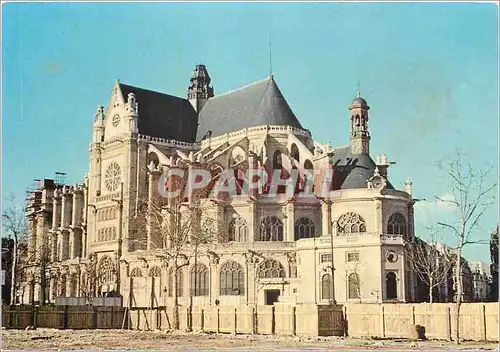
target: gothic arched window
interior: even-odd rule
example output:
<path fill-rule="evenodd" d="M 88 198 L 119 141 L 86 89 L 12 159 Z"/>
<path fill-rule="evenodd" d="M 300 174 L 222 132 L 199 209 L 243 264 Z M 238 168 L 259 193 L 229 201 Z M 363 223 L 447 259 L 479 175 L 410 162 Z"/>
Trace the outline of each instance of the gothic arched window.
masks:
<path fill-rule="evenodd" d="M 356 273 L 351 273 L 348 277 L 348 298 L 351 299 L 359 299 L 360 297 L 360 286 L 359 275 Z"/>
<path fill-rule="evenodd" d="M 321 299 L 326 300 L 331 300 L 333 295 L 332 294 L 332 278 L 331 274 L 326 274 L 322 276 L 321 281 Z"/>
<path fill-rule="evenodd" d="M 291 146 L 290 154 L 293 159 L 294 159 L 298 162 L 300 162 L 300 157 L 298 148 L 296 144 L 294 142 Z"/>
<path fill-rule="evenodd" d="M 387 234 L 400 235 L 406 236 L 406 231 L 407 227 L 406 225 L 406 221 L 404 217 L 401 213 L 393 213 L 389 218 L 387 226 Z"/>
<path fill-rule="evenodd" d="M 260 241 L 283 241 L 283 224 L 281 220 L 274 216 L 270 216 L 263 219 L 261 225 L 260 237 Z"/>
<path fill-rule="evenodd" d="M 183 274 L 182 269 L 178 269 L 176 277 L 177 277 L 177 285 L 176 296 L 178 297 L 182 297 L 183 295 L 183 285 L 184 287 L 183 278 Z M 173 296 L 174 288 L 174 281 L 173 270 L 172 268 L 169 272 L 168 279 L 168 296 L 171 297 Z"/>
<path fill-rule="evenodd" d="M 130 274 L 130 277 L 142 277 L 142 270 L 139 268 L 137 267 L 133 269 Z"/>
<path fill-rule="evenodd" d="M 233 218 L 229 225 L 228 234 L 228 242 L 232 241 L 237 242 L 247 242 L 248 240 L 248 226 L 246 222 L 243 218 L 239 217 L 235 218 Z"/>
<path fill-rule="evenodd" d="M 108 256 L 103 256 L 99 262 L 98 268 L 97 279 L 99 284 L 102 285 L 106 283 L 114 283 L 115 276 L 114 273 L 114 267 L 112 259 Z"/>
<path fill-rule="evenodd" d="M 78 276 L 78 274 L 76 273 L 72 273 L 70 276 L 70 289 L 69 296 L 72 297 L 76 297 L 77 295 Z"/>
<path fill-rule="evenodd" d="M 149 276 L 152 277 L 159 277 L 161 275 L 161 271 L 160 267 L 156 266 L 154 266 L 150 268 L 149 272 Z"/>
<path fill-rule="evenodd" d="M 196 296 L 208 296 L 209 292 L 209 280 L 208 269 L 206 265 L 199 263 L 191 268 L 190 279 L 190 285 L 191 295 Z"/>
<path fill-rule="evenodd" d="M 310 218 L 304 217 L 300 217 L 296 222 L 294 227 L 295 239 L 296 240 L 304 238 L 310 238 L 314 237 L 315 233 L 315 226 L 313 222 Z"/>
<path fill-rule="evenodd" d="M 62 275 L 61 278 L 60 283 L 59 296 L 64 297 L 66 297 L 66 291 L 67 279 L 66 275 Z"/>
<path fill-rule="evenodd" d="M 286 274 L 283 266 L 279 261 L 272 259 L 267 259 L 259 266 L 258 271 L 258 277 L 261 278 L 285 278 Z"/>
<path fill-rule="evenodd" d="M 220 273 L 220 295 L 244 295 L 245 291 L 244 278 L 244 274 L 243 269 L 241 265 L 234 261 L 228 261 L 221 266 Z"/>
<path fill-rule="evenodd" d="M 278 150 L 276 150 L 273 155 L 273 168 L 274 170 L 281 169 L 283 164 L 282 163 L 282 155 L 280 151 Z"/>
<path fill-rule="evenodd" d="M 387 299 L 397 299 L 397 281 L 396 274 L 393 272 L 388 272 L 386 276 L 386 293 Z"/>
<path fill-rule="evenodd" d="M 337 231 L 339 235 L 342 235 L 354 233 L 359 233 L 366 232 L 366 227 L 364 219 L 357 213 L 350 212 L 342 215 L 339 219 L 337 223 Z"/>

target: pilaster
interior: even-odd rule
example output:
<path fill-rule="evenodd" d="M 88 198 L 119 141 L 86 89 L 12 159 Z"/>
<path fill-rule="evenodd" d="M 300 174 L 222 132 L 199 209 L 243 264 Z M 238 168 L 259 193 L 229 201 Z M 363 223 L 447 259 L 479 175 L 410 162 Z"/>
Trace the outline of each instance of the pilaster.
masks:
<path fill-rule="evenodd" d="M 324 201 L 321 201 L 322 223 L 322 236 L 330 236 L 331 232 L 331 226 L 332 222 L 331 213 L 331 202 L 326 200 L 322 200 Z"/>
<path fill-rule="evenodd" d="M 287 204 L 286 203 L 285 210 L 287 218 L 286 221 L 285 238 L 284 238 L 286 242 L 293 242 L 295 238 L 294 230 L 295 220 L 295 202 L 292 198 Z"/>

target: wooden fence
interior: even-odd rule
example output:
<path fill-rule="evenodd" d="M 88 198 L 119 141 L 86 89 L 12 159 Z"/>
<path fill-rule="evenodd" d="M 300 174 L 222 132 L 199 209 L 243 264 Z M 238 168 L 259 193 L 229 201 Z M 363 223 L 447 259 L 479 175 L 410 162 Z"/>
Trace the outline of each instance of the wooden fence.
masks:
<path fill-rule="evenodd" d="M 352 337 L 411 338 L 415 336 L 415 326 L 419 325 L 424 328 L 426 337 L 431 339 L 452 340 L 455 327 L 454 305 L 446 303 L 392 304 L 352 304 L 331 306 L 327 305 L 303 304 L 291 305 L 284 303 L 276 303 L 272 306 L 216 306 L 194 307 L 192 311 L 186 306 L 179 306 L 179 315 L 180 329 L 225 333 L 329 336 L 345 334 Z M 173 307 L 147 308 L 132 308 L 127 311 L 121 307 L 61 306 L 43 306 L 39 307 L 23 306 L 3 306 L 2 325 L 7 328 L 24 328 L 29 325 L 37 327 L 80 329 L 117 329 L 122 327 L 141 330 L 172 329 Z M 463 339 L 481 341 L 499 341 L 499 303 L 462 303 L 460 333 Z"/>
<path fill-rule="evenodd" d="M 12 328 L 23 329 L 29 326 L 63 329 L 116 329 L 121 328 L 125 309 L 121 307 L 75 306 L 2 306 L 2 325 L 6 328 Z"/>

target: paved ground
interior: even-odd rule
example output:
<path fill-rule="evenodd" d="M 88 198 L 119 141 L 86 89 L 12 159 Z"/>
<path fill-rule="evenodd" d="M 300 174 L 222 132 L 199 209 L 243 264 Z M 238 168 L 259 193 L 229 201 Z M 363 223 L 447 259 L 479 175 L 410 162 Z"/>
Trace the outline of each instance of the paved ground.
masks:
<path fill-rule="evenodd" d="M 327 351 L 338 350 L 367 351 L 382 350 L 400 351 L 411 350 L 426 351 L 459 350 L 467 351 L 480 350 L 496 350 L 498 344 L 490 343 L 479 343 L 467 342 L 459 346 L 449 342 L 433 341 L 418 342 L 403 340 L 368 340 L 347 338 L 325 337 L 308 338 L 279 336 L 249 335 L 208 334 L 196 333 L 174 333 L 159 331 L 97 330 L 70 330 L 38 329 L 33 331 L 15 330 L 2 330 L 2 350 L 18 351 L 23 350 L 41 351 L 45 350 L 74 351 L 88 351 L 103 350 L 124 351 L 128 350 L 155 351 L 213 351 L 217 350 L 236 351 Z"/>

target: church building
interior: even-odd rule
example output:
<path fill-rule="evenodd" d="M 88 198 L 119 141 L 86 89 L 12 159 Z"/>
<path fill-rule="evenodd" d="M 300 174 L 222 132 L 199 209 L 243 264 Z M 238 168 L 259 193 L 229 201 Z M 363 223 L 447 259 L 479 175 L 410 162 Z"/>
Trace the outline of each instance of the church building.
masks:
<path fill-rule="evenodd" d="M 33 193 L 29 209 L 29 257 L 32 264 L 25 276 L 24 302 L 54 302 L 57 297 L 84 297 L 122 295 L 123 303 L 142 307 L 171 305 L 176 295 L 180 305 L 265 305 L 277 302 L 328 304 L 334 302 L 406 302 L 415 300 L 416 280 L 404 255 L 404 242 L 414 237 L 414 218 L 411 181 L 407 181 L 399 191 L 389 180 L 388 169 L 391 164 L 385 155 L 370 156 L 369 104 L 359 95 L 349 105 L 344 118 L 350 121 L 348 145 L 333 147 L 328 143 L 319 143 L 293 112 L 272 76 L 217 96 L 206 65 L 197 65 L 190 78 L 186 97 L 179 97 L 126 84 L 116 81 L 106 106 L 98 106 L 93 122 L 89 148 L 89 168 L 80 185 L 63 185 L 46 179 Z M 156 187 L 163 172 L 172 167 L 202 165 L 213 171 L 233 170 L 238 182 L 250 168 L 269 168 L 299 175 L 293 193 L 278 190 L 274 196 L 269 196 L 266 191 L 249 194 L 241 192 L 231 197 L 219 198 L 211 203 L 213 217 L 224 233 L 209 250 L 201 248 L 195 257 L 185 254 L 185 263 L 175 272 L 173 263 L 165 254 L 165 241 L 155 241 L 151 225 L 137 226 L 145 205 L 161 204 Z M 316 192 L 314 197 L 299 197 L 312 170 L 331 170 L 328 198 Z"/>

